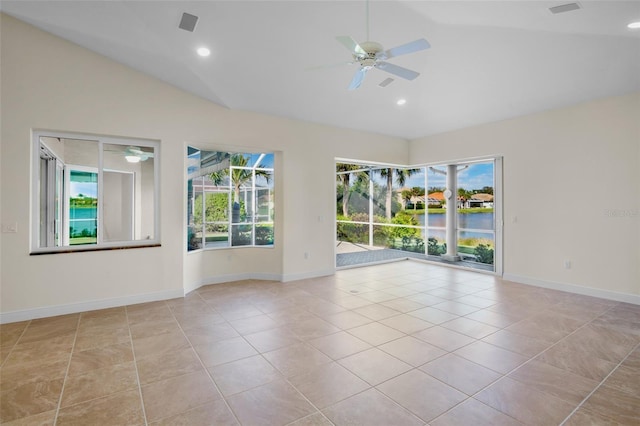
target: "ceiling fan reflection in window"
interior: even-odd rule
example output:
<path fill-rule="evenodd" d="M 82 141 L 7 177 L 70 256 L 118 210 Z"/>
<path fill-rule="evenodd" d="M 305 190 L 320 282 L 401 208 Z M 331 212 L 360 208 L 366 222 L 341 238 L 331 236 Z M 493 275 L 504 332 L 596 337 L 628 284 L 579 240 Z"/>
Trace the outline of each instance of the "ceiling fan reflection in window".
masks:
<path fill-rule="evenodd" d="M 429 42 L 423 38 L 386 50 L 383 47 L 380 43 L 373 41 L 369 41 L 369 1 L 367 0 L 366 5 L 366 29 L 367 41 L 358 43 L 350 36 L 340 36 L 336 37 L 338 41 L 346 47 L 351 53 L 354 61 L 349 64 L 358 64 L 359 68 L 352 79 L 348 90 L 354 90 L 358 88 L 364 80 L 366 74 L 372 69 L 378 69 L 407 80 L 413 80 L 421 74 L 417 72 L 385 61 L 403 55 L 428 49 L 430 46 Z M 386 83 L 381 87 L 385 87 L 389 83 Z"/>
<path fill-rule="evenodd" d="M 131 145 L 122 148 L 124 149 L 106 149 L 108 151 L 114 152 L 123 155 L 126 161 L 130 163 L 138 163 L 149 159 L 154 157 L 153 149 L 149 147 L 150 151 L 147 151 L 140 147 Z M 112 148 L 115 146 L 111 145 Z"/>
<path fill-rule="evenodd" d="M 137 163 L 141 161 L 145 161 L 149 159 L 154 157 L 153 152 L 144 151 L 140 147 L 134 146 L 127 146 L 124 151 L 124 155 L 126 160 L 131 163 Z"/>

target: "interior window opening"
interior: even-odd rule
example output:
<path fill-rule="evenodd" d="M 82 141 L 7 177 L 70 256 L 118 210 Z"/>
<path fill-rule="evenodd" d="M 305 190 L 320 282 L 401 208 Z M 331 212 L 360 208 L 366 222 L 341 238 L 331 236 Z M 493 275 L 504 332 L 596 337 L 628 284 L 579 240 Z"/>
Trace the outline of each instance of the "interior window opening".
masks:
<path fill-rule="evenodd" d="M 60 134 L 53 132 L 34 132 L 34 150 L 37 154 L 37 174 L 34 178 L 34 209 L 37 213 L 31 253 L 40 253 L 147 245 L 159 244 L 158 213 L 158 142 L 146 140 L 134 140 L 96 136 L 86 137 L 74 134 Z"/>

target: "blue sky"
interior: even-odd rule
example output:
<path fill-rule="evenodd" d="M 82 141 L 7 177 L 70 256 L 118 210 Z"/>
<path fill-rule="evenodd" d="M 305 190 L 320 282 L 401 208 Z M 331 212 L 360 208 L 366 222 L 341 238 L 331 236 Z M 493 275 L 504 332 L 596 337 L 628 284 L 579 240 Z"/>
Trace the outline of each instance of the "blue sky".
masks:
<path fill-rule="evenodd" d="M 86 197 L 97 198 L 97 183 L 93 182 L 75 182 L 71 181 L 70 184 L 70 197 L 75 198 L 80 194 L 82 194 Z"/>
<path fill-rule="evenodd" d="M 493 187 L 493 163 L 480 163 L 478 164 L 471 164 L 467 169 L 463 170 L 458 173 L 458 187 L 468 190 L 480 189 L 485 186 Z M 427 170 L 427 187 L 446 187 L 446 176 Z M 421 187 L 424 185 L 422 173 L 420 176 L 413 176 L 407 181 L 406 186 L 410 187 L 417 186 Z M 436 169 L 442 170 L 446 170 L 446 166 L 437 166 Z"/>

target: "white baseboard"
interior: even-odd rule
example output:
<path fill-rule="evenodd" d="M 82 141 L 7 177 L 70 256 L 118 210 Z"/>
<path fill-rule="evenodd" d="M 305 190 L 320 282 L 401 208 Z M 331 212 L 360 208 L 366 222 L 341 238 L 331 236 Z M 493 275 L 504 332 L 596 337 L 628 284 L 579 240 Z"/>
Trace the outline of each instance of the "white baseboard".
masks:
<path fill-rule="evenodd" d="M 505 273 L 502 278 L 505 280 L 533 286 L 562 291 L 606 299 L 616 301 L 640 305 L 640 295 L 637 295 L 587 287 L 572 284 L 549 281 L 542 280 L 521 275 Z"/>
<path fill-rule="evenodd" d="M 0 324 L 16 322 L 48 317 L 110 308 L 169 299 L 184 297 L 184 290 L 178 289 L 150 293 L 106 299 L 75 303 L 71 304 L 50 306 L 24 310 L 0 313 Z"/>
<path fill-rule="evenodd" d="M 322 277 L 331 275 L 335 274 L 335 269 L 326 269 L 328 270 L 323 270 L 307 272 L 303 273 L 291 274 L 283 275 L 281 281 L 286 282 Z"/>
<path fill-rule="evenodd" d="M 334 274 L 334 270 L 326 270 L 300 274 L 293 274 L 284 276 L 280 274 L 254 273 L 221 275 L 208 277 L 190 285 L 186 285 L 184 289 L 179 289 L 106 299 L 75 303 L 71 304 L 50 306 L 0 313 L 0 324 L 3 324 L 36 319 L 116 307 L 183 297 L 187 294 L 205 285 L 253 279 L 258 280 L 285 282 L 318 277 Z"/>
<path fill-rule="evenodd" d="M 330 270 L 315 271 L 306 273 L 282 275 L 282 274 L 255 273 L 233 274 L 212 276 L 204 278 L 197 282 L 185 286 L 185 295 L 204 286 L 208 285 L 247 280 L 258 280 L 286 282 L 332 275 L 336 272 L 332 269 Z"/>
<path fill-rule="evenodd" d="M 252 273 L 243 273 L 241 274 L 233 274 L 219 275 L 202 278 L 201 280 L 185 287 L 185 294 L 189 293 L 199 288 L 207 285 L 216 284 L 246 280 L 258 280 L 281 281 L 281 274 Z"/>

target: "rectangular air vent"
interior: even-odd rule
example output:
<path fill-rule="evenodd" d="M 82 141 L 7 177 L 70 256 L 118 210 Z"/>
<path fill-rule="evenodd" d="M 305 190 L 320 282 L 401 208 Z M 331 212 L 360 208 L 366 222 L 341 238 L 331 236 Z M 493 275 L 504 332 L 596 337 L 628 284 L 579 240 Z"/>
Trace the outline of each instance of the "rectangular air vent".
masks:
<path fill-rule="evenodd" d="M 383 87 L 383 88 L 387 86 L 395 80 L 392 78 L 387 78 L 380 83 L 379 82 L 379 87 Z"/>
<path fill-rule="evenodd" d="M 562 5 L 561 5 L 549 8 L 549 9 L 553 14 L 557 14 L 571 11 L 580 9 L 582 7 L 577 3 L 570 3 Z"/>
<path fill-rule="evenodd" d="M 193 32 L 195 28 L 198 18 L 197 16 L 189 14 L 190 13 L 183 13 L 179 26 L 179 28 L 190 32 Z"/>

